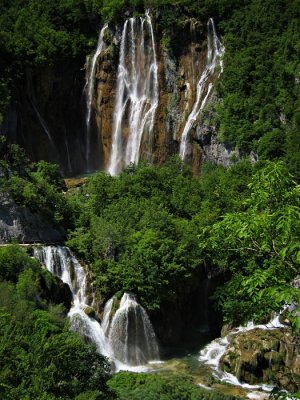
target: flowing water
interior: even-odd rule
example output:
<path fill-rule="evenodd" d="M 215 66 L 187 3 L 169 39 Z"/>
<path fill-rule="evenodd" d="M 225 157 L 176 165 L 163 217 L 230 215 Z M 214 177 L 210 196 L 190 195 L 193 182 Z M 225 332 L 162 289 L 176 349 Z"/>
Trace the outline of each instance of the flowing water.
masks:
<path fill-rule="evenodd" d="M 146 312 L 137 302 L 132 294 L 124 293 L 120 301 L 114 296 L 105 304 L 102 322 L 90 317 L 85 313 L 85 309 L 89 307 L 87 295 L 89 290 L 85 271 L 78 261 L 67 247 L 59 246 L 44 246 L 34 248 L 34 256 L 53 274 L 59 277 L 63 282 L 68 284 L 73 296 L 72 306 L 68 315 L 70 319 L 70 328 L 83 336 L 96 345 L 98 352 L 109 358 L 115 371 L 122 370 L 127 370 L 135 372 L 158 371 L 166 371 L 191 375 L 199 385 L 211 390 L 219 390 L 232 393 L 239 393 L 235 390 L 240 390 L 239 395 L 251 398 L 264 398 L 273 388 L 265 384 L 251 385 L 240 382 L 235 376 L 220 369 L 220 360 L 229 347 L 232 336 L 255 329 L 274 329 L 284 327 L 277 316 L 266 325 L 255 325 L 251 322 L 245 327 L 238 327 L 225 337 L 216 339 L 203 348 L 197 356 L 191 354 L 181 359 L 176 358 L 163 362 L 159 361 L 159 349 L 153 328 Z M 221 383 L 207 387 L 205 377 L 212 376 Z"/>
<path fill-rule="evenodd" d="M 117 301 L 114 297 L 106 303 L 103 316 L 102 323 L 100 323 L 95 319 L 88 316 L 85 311 L 89 306 L 87 298 L 87 278 L 83 268 L 67 247 L 59 246 L 46 246 L 35 248 L 34 255 L 51 273 L 57 276 L 65 283 L 69 286 L 73 296 L 73 303 L 68 315 L 70 319 L 70 328 L 83 336 L 96 345 L 98 352 L 110 358 L 116 370 L 122 369 L 140 371 L 141 369 L 134 366 L 146 365 L 150 360 L 159 359 L 159 354 L 158 347 L 154 331 L 146 311 L 138 304 L 132 295 L 125 293 L 124 294 L 114 315 L 112 311 L 114 302 Z"/>
<path fill-rule="evenodd" d="M 158 86 L 158 69 L 153 28 L 150 14 L 146 13 L 145 17 L 137 18 L 131 18 L 125 21 L 122 33 L 119 61 L 117 83 L 115 106 L 114 112 L 111 155 L 108 167 L 108 172 L 112 175 L 116 175 L 125 167 L 132 163 L 138 163 L 142 150 L 145 157 L 151 160 L 152 149 L 153 145 L 153 132 L 155 115 L 158 104 L 159 93 Z"/>
<path fill-rule="evenodd" d="M 219 338 L 214 340 L 201 350 L 200 354 L 199 361 L 210 367 L 215 377 L 222 382 L 241 387 L 251 391 L 260 389 L 266 392 L 270 392 L 273 388 L 272 386 L 263 384 L 257 385 L 250 385 L 239 381 L 236 376 L 220 369 L 220 361 L 222 357 L 229 348 L 232 336 L 242 333 L 250 331 L 254 329 L 262 329 L 267 330 L 281 328 L 285 327 L 279 320 L 279 316 L 277 315 L 268 323 L 264 325 L 256 325 L 255 326 L 253 322 L 249 322 L 245 327 L 240 326 L 223 338 Z"/>
<path fill-rule="evenodd" d="M 144 365 L 150 360 L 159 360 L 159 351 L 154 331 L 146 311 L 136 301 L 133 295 L 124 293 L 118 309 L 113 317 L 107 333 L 116 358 L 121 360 L 127 364 L 132 365 Z"/>
<path fill-rule="evenodd" d="M 208 34 L 207 35 L 207 52 L 206 65 L 201 75 L 197 85 L 196 100 L 186 122 L 182 133 L 180 147 L 180 158 L 185 161 L 190 152 L 188 139 L 190 131 L 194 123 L 197 119 L 207 103 L 213 91 L 214 85 L 213 80 L 217 71 L 217 78 L 223 71 L 223 63 L 222 59 L 225 50 L 218 37 L 216 31 L 213 19 L 210 18 L 207 25 Z"/>
<path fill-rule="evenodd" d="M 108 27 L 107 23 L 101 30 L 99 36 L 96 50 L 91 60 L 87 77 L 86 86 L 86 109 L 87 107 L 86 116 L 86 132 L 87 130 L 86 139 L 86 160 L 87 168 L 89 171 L 89 164 L 91 149 L 91 124 L 92 106 L 92 102 L 94 93 L 95 81 L 95 77 L 97 61 L 98 58 L 105 46 L 104 37 L 105 32 Z"/>

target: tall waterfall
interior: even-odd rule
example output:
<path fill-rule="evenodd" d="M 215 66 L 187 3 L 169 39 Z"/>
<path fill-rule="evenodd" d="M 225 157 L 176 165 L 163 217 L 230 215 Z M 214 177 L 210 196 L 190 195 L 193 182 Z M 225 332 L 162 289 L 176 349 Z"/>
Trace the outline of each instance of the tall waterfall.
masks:
<path fill-rule="evenodd" d="M 214 85 L 212 81 L 217 67 L 218 69 L 218 77 L 223 71 L 223 55 L 225 50 L 218 37 L 216 31 L 213 19 L 211 17 L 207 24 L 208 33 L 207 36 L 207 52 L 206 65 L 201 75 L 197 85 L 197 89 L 196 100 L 192 110 L 188 117 L 182 133 L 180 148 L 180 156 L 182 160 L 185 160 L 189 152 L 188 145 L 188 136 L 194 122 L 195 122 L 207 103 L 208 100 L 213 91 Z"/>
<path fill-rule="evenodd" d="M 89 168 L 89 163 L 91 148 L 91 136 L 90 138 L 91 132 L 91 122 L 92 106 L 92 102 L 94 91 L 95 81 L 96 63 L 99 56 L 103 49 L 105 44 L 103 39 L 105 32 L 108 27 L 107 23 L 101 30 L 99 36 L 96 50 L 92 58 L 89 69 L 89 72 L 87 76 L 86 89 L 86 109 L 87 107 L 86 116 L 86 129 L 87 133 L 86 138 L 86 160 L 88 170 Z"/>
<path fill-rule="evenodd" d="M 84 310 L 89 307 L 87 297 L 87 278 L 83 268 L 67 247 L 59 246 L 45 246 L 34 248 L 34 255 L 40 262 L 44 264 L 49 271 L 60 278 L 63 282 L 68 284 L 73 295 L 73 303 L 68 315 L 71 321 L 70 325 L 71 329 L 81 334 L 96 345 L 98 352 L 106 356 L 112 360 L 118 369 L 128 369 L 128 366 L 132 366 L 145 364 L 151 360 L 157 360 L 159 357 L 158 347 L 154 331 L 146 311 L 141 307 L 131 295 L 124 293 L 119 306 L 114 316 L 113 313 L 113 305 L 116 300 L 114 297 L 107 302 L 104 309 L 103 319 L 101 325 L 96 319 L 89 317 Z"/>
<path fill-rule="evenodd" d="M 153 138 L 153 131 L 155 115 L 158 104 L 159 93 L 158 86 L 158 69 L 153 29 L 150 15 L 147 12 L 144 18 L 131 18 L 125 21 L 122 34 L 119 60 L 116 95 L 113 124 L 112 145 L 111 154 L 108 168 L 108 172 L 112 175 L 118 174 L 122 168 L 132 163 L 138 163 L 142 148 L 149 160 L 152 154 Z"/>

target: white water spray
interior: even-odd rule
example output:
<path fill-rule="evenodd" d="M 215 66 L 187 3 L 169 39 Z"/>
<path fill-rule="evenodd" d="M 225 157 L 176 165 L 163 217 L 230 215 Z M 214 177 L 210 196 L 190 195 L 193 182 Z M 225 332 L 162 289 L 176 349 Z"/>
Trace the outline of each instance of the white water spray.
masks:
<path fill-rule="evenodd" d="M 218 78 L 223 71 L 223 60 L 222 60 L 225 49 L 221 43 L 217 35 L 213 19 L 211 17 L 207 24 L 208 33 L 207 38 L 207 52 L 206 65 L 204 70 L 202 73 L 197 85 L 196 101 L 184 127 L 181 139 L 180 150 L 180 156 L 183 161 L 185 160 L 189 152 L 188 145 L 188 135 L 194 123 L 197 119 L 207 103 L 208 100 L 213 91 L 214 85 L 212 81 L 217 68 L 218 70 Z"/>
<path fill-rule="evenodd" d="M 152 153 L 153 137 L 153 133 L 155 114 L 158 104 L 159 93 L 158 86 L 158 69 L 153 29 L 151 18 L 147 11 L 145 18 L 131 18 L 125 21 L 121 40 L 115 105 L 113 125 L 112 144 L 111 155 L 108 167 L 108 172 L 112 175 L 116 175 L 125 167 L 131 163 L 137 164 L 140 158 L 142 143 L 147 156 L 149 160 Z"/>
<path fill-rule="evenodd" d="M 86 128 L 87 132 L 86 141 L 86 160 L 87 166 L 89 169 L 89 162 L 91 150 L 91 137 L 90 137 L 92 106 L 92 101 L 94 93 L 95 81 L 95 76 L 97 59 L 104 48 L 105 44 L 104 39 L 103 41 L 105 32 L 108 27 L 107 23 L 101 30 L 99 36 L 96 50 L 92 58 L 90 65 L 89 72 L 87 76 L 86 89 L 87 94 L 86 95 L 86 105 L 87 109 L 86 116 Z"/>
<path fill-rule="evenodd" d="M 136 367 L 147 364 L 150 360 L 159 359 L 159 354 L 158 347 L 154 331 L 146 311 L 141 307 L 131 295 L 124 293 L 119 306 L 113 316 L 113 305 L 116 300 L 114 297 L 107 302 L 104 309 L 103 319 L 101 324 L 95 319 L 89 317 L 84 310 L 89 307 L 87 296 L 87 278 L 83 268 L 67 247 L 59 246 L 46 246 L 34 248 L 34 255 L 51 273 L 59 277 L 64 283 L 68 284 L 73 296 L 73 303 L 68 315 L 70 319 L 70 328 L 88 339 L 96 345 L 97 351 L 111 360 L 117 370 L 125 370 L 140 371 L 145 370 L 145 367 Z"/>
<path fill-rule="evenodd" d="M 118 309 L 113 317 L 111 324 L 107 333 L 109 340 L 111 346 L 117 359 L 121 360 L 129 365 L 143 365 L 152 360 L 159 360 L 159 353 L 158 346 L 153 328 L 146 312 L 143 307 L 138 304 L 133 296 L 127 293 L 124 293 Z"/>

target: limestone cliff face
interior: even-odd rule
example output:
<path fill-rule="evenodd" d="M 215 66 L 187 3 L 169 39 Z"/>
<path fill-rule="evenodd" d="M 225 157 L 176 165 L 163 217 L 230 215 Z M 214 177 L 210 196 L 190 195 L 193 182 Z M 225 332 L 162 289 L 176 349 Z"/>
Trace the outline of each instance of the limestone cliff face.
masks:
<path fill-rule="evenodd" d="M 192 20 L 187 20 L 180 39 L 180 45 L 176 47 L 176 55 L 172 49 L 158 22 L 154 19 L 155 44 L 157 57 L 158 71 L 159 101 L 155 116 L 153 153 L 151 159 L 156 164 L 162 163 L 173 154 L 178 154 L 182 133 L 196 100 L 198 82 L 205 68 L 207 55 L 207 24 L 202 25 Z M 122 30 L 120 26 L 109 31 L 105 38 L 105 46 L 97 61 L 96 88 L 92 104 L 99 137 L 99 141 L 102 145 L 102 168 L 107 169 L 112 149 L 113 124 L 116 99 L 117 74 Z M 215 111 L 211 104 L 216 104 L 218 100 L 210 94 L 204 112 L 199 115 L 192 125 L 188 140 L 189 142 L 190 152 L 187 162 L 192 165 L 196 174 L 199 170 L 202 161 L 210 161 L 229 166 L 232 151 L 218 140 L 216 134 L 218 126 L 214 118 Z M 128 125 L 124 117 L 122 134 L 123 142 L 128 140 Z M 217 78 L 215 74 L 207 83 L 215 81 Z M 143 143 L 140 150 L 143 155 Z M 206 86 L 204 93 L 208 90 Z"/>
<path fill-rule="evenodd" d="M 5 121 L 1 129 L 1 134 L 8 136 L 10 142 L 15 142 L 22 145 L 31 159 L 35 161 L 42 159 L 53 162 L 58 163 L 65 175 L 74 175 L 85 170 L 85 157 L 84 148 L 86 138 L 84 122 L 85 109 L 82 95 L 85 81 L 81 63 L 69 62 L 62 62 L 61 64 L 33 70 L 27 69 L 20 87 L 7 113 Z"/>
<path fill-rule="evenodd" d="M 102 169 L 107 170 L 112 151 L 113 122 L 117 95 L 116 91 L 119 59 L 123 26 L 110 26 L 105 33 L 103 50 L 97 58 L 90 127 L 90 155 L 87 161 L 86 90 L 86 77 L 89 72 L 88 65 L 83 59 L 34 71 L 27 69 L 23 84 L 9 110 L 1 131 L 9 137 L 10 141 L 19 143 L 24 146 L 31 159 L 35 161 L 41 159 L 58 163 L 61 167 L 64 174 L 72 176 L 91 170 Z M 163 163 L 170 156 L 178 153 L 183 130 L 195 103 L 197 94 L 197 85 L 206 65 L 208 44 L 207 25 L 187 18 L 177 43 L 171 43 L 159 23 L 159 15 L 151 15 L 157 61 L 157 70 L 159 94 L 158 106 L 156 107 L 150 160 L 157 164 Z M 232 151 L 217 139 L 218 122 L 214 120 L 215 110 L 211 105 L 219 101 L 211 93 L 204 109 L 193 122 L 187 137 L 189 152 L 186 162 L 192 165 L 194 172 L 198 173 L 202 161 L 211 161 L 229 166 Z M 128 138 L 128 111 L 126 108 L 121 140 L 125 143 Z M 149 158 L 147 138 L 141 140 L 140 158 Z M 216 74 L 207 81 L 204 94 L 210 81 L 214 83 L 217 78 Z M 149 41 L 149 31 L 144 38 Z M 136 36 L 141 34 L 137 29 Z"/>

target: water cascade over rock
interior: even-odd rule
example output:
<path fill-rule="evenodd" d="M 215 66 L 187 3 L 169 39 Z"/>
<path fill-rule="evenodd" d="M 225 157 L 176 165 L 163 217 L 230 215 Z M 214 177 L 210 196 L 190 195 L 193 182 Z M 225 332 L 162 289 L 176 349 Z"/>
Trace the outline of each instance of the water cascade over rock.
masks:
<path fill-rule="evenodd" d="M 71 320 L 71 329 L 81 334 L 96 345 L 98 352 L 106 356 L 112 360 L 117 369 L 128 369 L 128 366 L 144 365 L 151 360 L 160 358 L 155 334 L 148 316 L 146 312 L 136 301 L 133 296 L 126 293 L 124 293 L 119 306 L 114 316 L 112 311 L 115 298 L 110 299 L 105 305 L 102 324 L 88 315 L 89 308 L 87 293 L 88 295 L 87 277 L 83 268 L 67 247 L 59 246 L 45 246 L 34 248 L 34 255 L 40 262 L 44 264 L 49 271 L 60 278 L 63 282 L 68 284 L 73 296 L 73 304 L 68 315 Z"/>
<path fill-rule="evenodd" d="M 139 305 L 132 294 L 124 293 L 118 309 L 112 319 L 109 327 L 105 324 L 104 328 L 109 339 L 110 344 L 117 359 L 121 360 L 127 364 L 132 365 L 142 365 L 146 363 L 150 360 L 159 360 L 159 351 L 154 331 L 146 311 Z M 107 304 L 106 316 L 104 313 L 103 325 L 109 317 L 112 309 L 111 305 L 113 301 L 112 298 Z"/>
<path fill-rule="evenodd" d="M 218 37 L 216 31 L 213 19 L 211 17 L 207 24 L 208 33 L 207 36 L 207 52 L 206 65 L 201 75 L 197 85 L 196 100 L 186 122 L 182 133 L 180 147 L 180 158 L 185 161 L 190 154 L 189 143 L 189 134 L 193 125 L 206 105 L 213 92 L 214 85 L 213 80 L 215 77 L 215 73 L 219 77 L 223 70 L 223 63 L 222 58 L 225 50 Z"/>
<path fill-rule="evenodd" d="M 73 297 L 73 304 L 68 315 L 71 320 L 71 328 L 88 338 L 91 342 L 95 343 L 99 352 L 107 357 L 111 357 L 112 353 L 104 334 L 100 324 L 94 319 L 89 317 L 84 310 L 88 308 L 87 293 L 87 280 L 85 272 L 83 268 L 67 247 L 57 246 L 47 246 L 35 248 L 34 253 L 35 257 L 42 263 L 44 264 L 49 271 L 60 278 L 63 282 L 68 284 L 71 290 Z"/>
<path fill-rule="evenodd" d="M 91 124 L 92 106 L 92 102 L 95 86 L 95 75 L 97 63 L 97 60 L 105 45 L 104 40 L 104 34 L 108 27 L 107 23 L 101 30 L 99 36 L 96 50 L 92 58 L 88 71 L 86 85 L 86 106 L 87 110 L 86 115 L 86 128 L 87 132 L 86 139 L 86 157 L 87 171 L 90 167 L 90 162 L 89 162 L 91 150 L 91 137 L 90 139 L 91 131 Z"/>
<path fill-rule="evenodd" d="M 112 144 L 108 168 L 108 172 L 112 175 L 118 174 L 122 169 L 131 163 L 138 163 L 141 153 L 149 160 L 151 160 L 153 143 L 153 131 L 156 109 L 158 105 L 159 90 L 158 89 L 158 69 L 153 29 L 150 15 L 147 12 L 145 18 L 131 18 L 125 21 L 122 34 L 118 72 L 115 105 L 113 120 L 113 125 Z"/>
<path fill-rule="evenodd" d="M 71 176 L 102 169 L 114 176 L 131 163 L 136 164 L 142 159 L 155 164 L 162 164 L 172 155 L 180 153 L 181 158 L 192 166 L 194 172 L 198 174 L 202 161 L 208 160 L 220 164 L 229 164 L 230 149 L 224 148 L 217 139 L 217 127 L 214 107 L 206 107 L 209 101 L 212 106 L 219 100 L 214 95 L 214 85 L 223 68 L 222 59 L 224 49 L 217 35 L 213 19 L 208 20 L 207 27 L 194 18 L 188 17 L 181 33 L 169 44 L 158 13 L 150 15 L 147 11 L 144 16 L 128 18 L 122 26 L 112 24 L 103 26 L 99 34 L 97 46 L 93 55 L 86 60 L 86 69 L 83 64 L 84 57 L 69 61 L 67 65 L 58 64 L 45 68 L 28 70 L 19 90 L 15 104 L 4 119 L 2 131 L 10 141 L 21 144 L 33 161 L 44 160 L 58 163 L 64 175 Z"/>
<path fill-rule="evenodd" d="M 268 323 L 264 325 L 254 325 L 253 322 L 249 322 L 245 327 L 241 326 L 232 331 L 225 337 L 216 339 L 207 345 L 200 353 L 199 361 L 209 366 L 212 370 L 213 374 L 218 380 L 237 386 L 252 390 L 261 389 L 268 392 L 272 390 L 273 386 L 262 384 L 252 385 L 244 382 L 240 382 L 238 378 L 231 373 L 222 370 L 221 366 L 221 362 L 226 352 L 232 351 L 231 344 L 232 338 L 234 338 L 241 334 L 256 330 L 263 330 L 268 331 L 275 330 L 279 328 L 285 328 L 285 325 L 281 324 L 279 320 L 279 316 L 277 315 Z"/>

